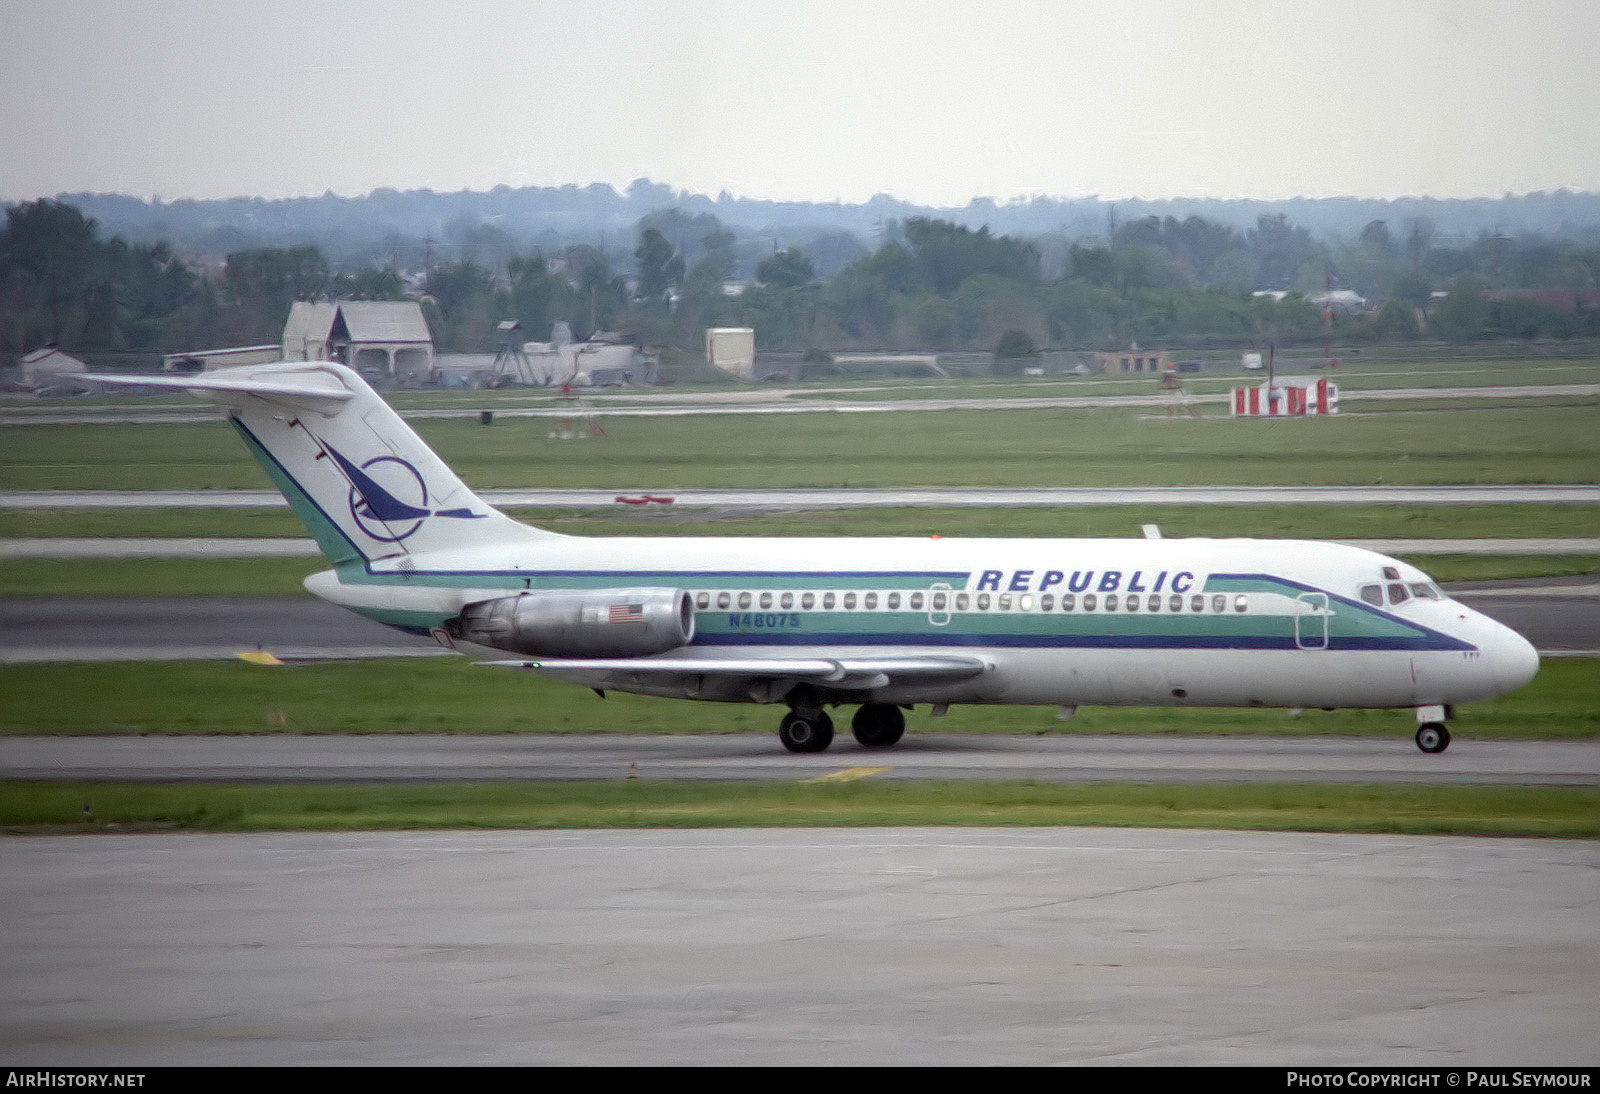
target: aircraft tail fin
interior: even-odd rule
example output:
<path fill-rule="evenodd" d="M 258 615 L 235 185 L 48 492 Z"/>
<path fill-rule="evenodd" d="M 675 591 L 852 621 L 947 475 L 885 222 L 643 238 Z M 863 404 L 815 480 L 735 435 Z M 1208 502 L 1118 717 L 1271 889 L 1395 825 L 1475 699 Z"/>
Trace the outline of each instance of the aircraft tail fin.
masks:
<path fill-rule="evenodd" d="M 228 408 L 231 423 L 335 566 L 361 565 L 384 559 L 541 540 L 557 535 L 515 521 L 481 501 L 356 372 L 336 362 L 313 361 L 244 366 L 187 377 L 94 377 L 111 383 L 180 388 Z"/>

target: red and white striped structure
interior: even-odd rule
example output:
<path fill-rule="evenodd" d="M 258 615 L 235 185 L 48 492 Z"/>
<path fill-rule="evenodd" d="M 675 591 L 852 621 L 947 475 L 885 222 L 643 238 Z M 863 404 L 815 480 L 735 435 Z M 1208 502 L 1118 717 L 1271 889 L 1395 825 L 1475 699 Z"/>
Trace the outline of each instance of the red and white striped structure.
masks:
<path fill-rule="evenodd" d="M 1251 387 L 1237 387 L 1232 390 L 1232 416 L 1300 416 L 1334 414 L 1338 413 L 1338 387 L 1325 377 L 1299 379 L 1279 379 L 1272 383 Z"/>

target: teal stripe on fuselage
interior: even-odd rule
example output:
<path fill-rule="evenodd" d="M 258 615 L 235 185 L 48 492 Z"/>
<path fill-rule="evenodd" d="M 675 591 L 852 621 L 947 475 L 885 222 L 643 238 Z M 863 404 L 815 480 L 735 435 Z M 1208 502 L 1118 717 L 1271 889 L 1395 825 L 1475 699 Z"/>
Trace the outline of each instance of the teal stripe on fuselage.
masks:
<path fill-rule="evenodd" d="M 1236 613 L 1230 600 L 1225 611 L 1010 611 L 852 610 L 716 607 L 697 610 L 697 646 L 786 647 L 803 645 L 1035 647 L 1039 648 L 1304 649 L 1296 615 L 1258 610 Z M 449 584 L 455 586 L 520 590 L 526 578 L 534 589 L 593 589 L 672 584 L 699 590 L 738 589 L 767 592 L 867 589 L 929 592 L 929 575 L 852 573 L 768 574 L 742 573 L 690 574 L 673 570 L 580 575 L 452 574 L 431 573 L 371 575 L 372 583 L 401 587 Z M 1253 592 L 1293 598 L 1309 591 L 1328 597 L 1326 650 L 1468 649 L 1465 643 L 1360 603 L 1267 575 L 1222 575 L 1206 581 L 1203 594 Z M 424 633 L 444 620 L 441 614 L 368 610 L 362 613 L 383 622 Z M 942 574 L 931 576 L 960 579 L 965 575 Z"/>
<path fill-rule="evenodd" d="M 341 581 L 348 583 L 356 573 L 365 573 L 366 558 L 338 526 L 304 490 L 271 453 L 238 418 L 230 415 L 229 420 L 241 437 L 248 449 L 275 484 L 314 539 L 319 548 L 339 572 Z"/>
<path fill-rule="evenodd" d="M 455 614 L 444 612 L 363 607 L 354 609 L 359 614 L 376 622 L 417 635 L 428 636 L 436 629 L 442 628 L 444 623 Z"/>
<path fill-rule="evenodd" d="M 1423 639 L 1438 639 L 1444 644 L 1426 648 L 1468 648 L 1464 644 L 1360 601 L 1330 593 L 1314 587 L 1266 575 L 1214 574 L 1207 578 L 1206 591 L 1228 594 L 1260 592 L 1295 598 L 1307 593 L 1328 597 L 1327 631 L 1330 648 L 1353 645 L 1364 646 L 1391 640 L 1399 648 L 1415 648 L 1410 644 Z M 1294 627 L 1294 616 L 1284 616 L 1290 626 Z"/>

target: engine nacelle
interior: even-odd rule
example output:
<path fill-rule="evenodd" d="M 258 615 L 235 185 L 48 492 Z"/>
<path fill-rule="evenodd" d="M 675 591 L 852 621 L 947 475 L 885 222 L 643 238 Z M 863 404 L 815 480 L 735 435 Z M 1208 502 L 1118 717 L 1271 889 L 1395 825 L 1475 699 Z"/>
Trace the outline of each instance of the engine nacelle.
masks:
<path fill-rule="evenodd" d="M 525 654 L 566 658 L 601 658 L 645 656 L 689 645 L 695 634 L 695 617 L 691 596 L 683 590 L 646 588 L 585 591 L 533 591 L 469 604 L 445 626 L 452 637 L 468 642 Z"/>

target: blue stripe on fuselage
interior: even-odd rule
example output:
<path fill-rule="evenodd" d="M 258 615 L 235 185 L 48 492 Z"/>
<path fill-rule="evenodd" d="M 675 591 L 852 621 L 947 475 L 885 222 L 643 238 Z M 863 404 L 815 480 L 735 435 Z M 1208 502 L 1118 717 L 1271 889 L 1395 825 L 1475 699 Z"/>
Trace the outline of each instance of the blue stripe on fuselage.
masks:
<path fill-rule="evenodd" d="M 801 631 L 764 631 L 760 633 L 697 634 L 692 646 L 903 646 L 988 647 L 1022 649 L 1205 649 L 1302 650 L 1293 635 L 1057 635 L 964 633 L 942 628 L 936 631 L 865 633 L 808 633 Z M 1330 636 L 1327 646 L 1305 652 L 1400 650 L 1428 651 L 1474 649 L 1448 636 L 1417 636 L 1411 637 L 1367 638 Z"/>

